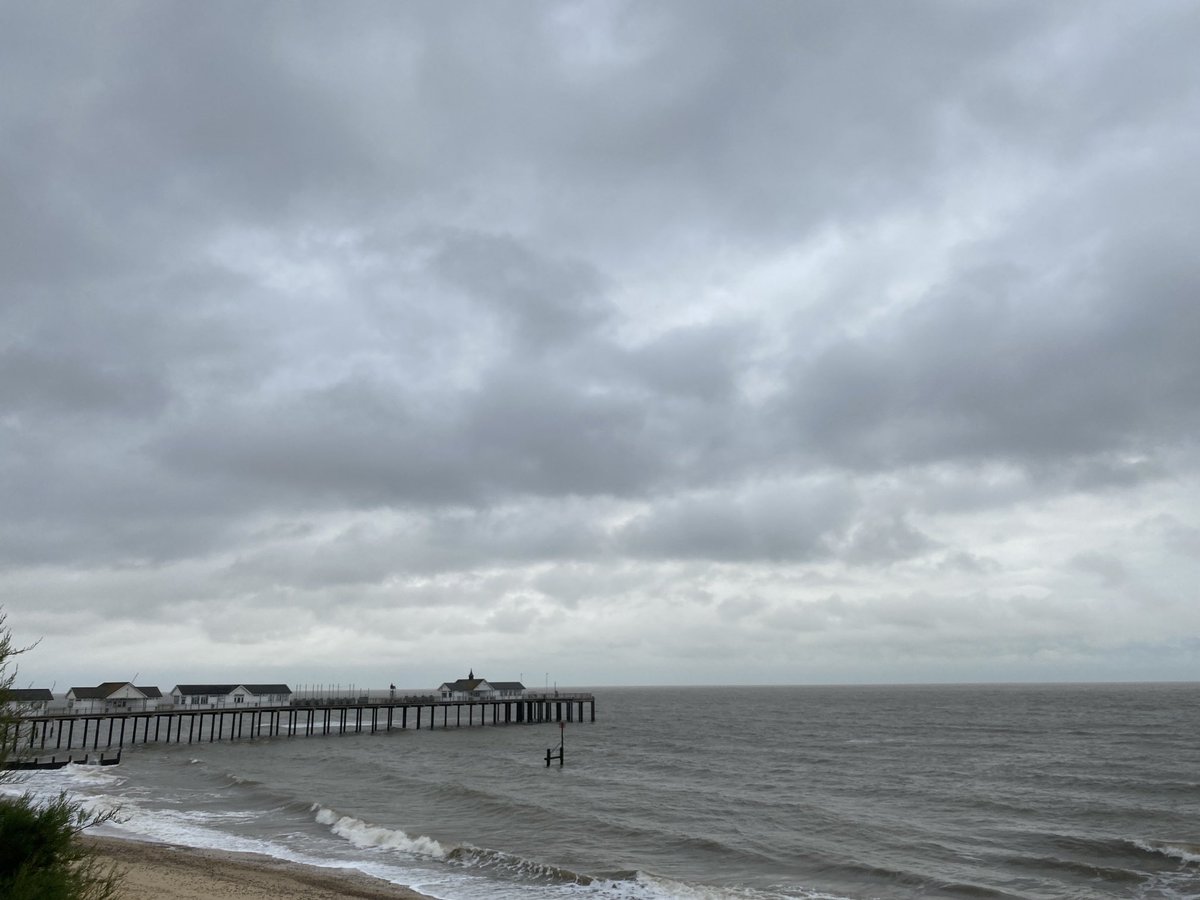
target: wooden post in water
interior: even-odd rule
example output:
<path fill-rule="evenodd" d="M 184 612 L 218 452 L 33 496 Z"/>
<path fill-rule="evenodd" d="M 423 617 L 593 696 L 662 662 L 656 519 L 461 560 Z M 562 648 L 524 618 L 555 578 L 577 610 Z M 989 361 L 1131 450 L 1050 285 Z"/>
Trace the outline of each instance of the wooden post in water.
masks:
<path fill-rule="evenodd" d="M 547 768 L 550 766 L 552 759 L 557 758 L 560 763 L 561 768 L 564 764 L 565 734 L 565 722 L 560 722 L 560 745 L 556 752 L 548 747 L 545 759 Z"/>

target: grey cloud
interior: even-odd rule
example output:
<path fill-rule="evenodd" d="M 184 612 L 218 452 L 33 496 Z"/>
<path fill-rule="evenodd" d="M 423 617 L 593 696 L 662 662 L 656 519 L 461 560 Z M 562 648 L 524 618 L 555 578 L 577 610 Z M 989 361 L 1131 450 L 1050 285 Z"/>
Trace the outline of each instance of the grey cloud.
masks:
<path fill-rule="evenodd" d="M 462 509 L 395 517 L 363 516 L 341 527 L 282 538 L 264 534 L 257 542 L 244 536 L 244 548 L 226 572 L 228 577 L 252 590 L 264 585 L 285 585 L 310 590 L 336 586 L 384 585 L 406 579 L 467 572 L 495 567 L 513 568 L 533 564 L 585 561 L 606 554 L 607 538 L 592 519 L 596 511 L 590 506 L 523 504 L 518 507 L 477 511 Z"/>
<path fill-rule="evenodd" d="M 695 677 L 714 647 L 767 680 L 798 672 L 795 648 L 831 647 L 819 664 L 853 676 L 846 659 L 936 660 L 989 652 L 993 673 L 1043 652 L 1093 673 L 1115 664 L 1094 649 L 1136 627 L 1147 646 L 1166 646 L 1162 599 L 1193 580 L 1200 325 L 1195 207 L 1200 206 L 1200 58 L 1189 4 L 923 2 L 862 12 L 841 2 L 748 6 L 672 0 L 658 4 L 355 6 L 355 12 L 277 4 L 8 5 L 0 10 L 0 568 L 0 603 L 74 649 L 63 616 L 122 637 L 135 621 L 188 647 L 221 641 L 193 625 L 209 610 L 240 609 L 251 633 L 278 611 L 335 608 L 346 635 L 363 635 L 396 611 L 428 630 L 430 654 L 459 629 L 481 643 L 503 629 L 509 655 L 549 653 L 548 633 L 595 632 L 594 672 L 657 648 L 653 672 L 670 675 L 676 653 Z M 1097 589 L 1095 552 L 1129 507 L 1145 522 L 1126 558 L 1136 598 Z"/>
<path fill-rule="evenodd" d="M 0 404 L 11 410 L 47 409 L 54 412 L 73 413 L 100 413 L 107 411 L 123 416 L 148 416 L 165 405 L 169 395 L 160 379 L 148 378 L 135 361 L 113 360 L 87 360 L 47 351 L 45 347 L 20 345 L 0 351 Z"/>
<path fill-rule="evenodd" d="M 1162 534 L 1166 546 L 1173 552 L 1183 556 L 1195 559 L 1200 559 L 1200 527 L 1193 525 L 1169 515 L 1161 515 L 1154 518 L 1152 525 Z"/>
<path fill-rule="evenodd" d="M 749 561 L 753 560 L 798 561 L 828 555 L 831 541 L 841 532 L 858 501 L 852 492 L 834 482 L 797 486 L 757 485 L 741 496 L 711 493 L 660 502 L 624 526 L 617 535 L 618 546 L 633 556 L 659 556 L 720 561 Z"/>
<path fill-rule="evenodd" d="M 179 476 L 186 472 L 222 481 L 229 489 L 248 492 L 243 501 L 262 503 L 287 493 L 299 509 L 358 504 L 382 503 L 398 498 L 421 502 L 469 497 L 478 485 L 460 483 L 457 476 L 465 469 L 456 459 L 470 450 L 446 438 L 451 424 L 416 415 L 401 390 L 365 377 L 287 396 L 279 401 L 250 400 L 219 405 L 175 427 L 152 446 L 155 456 Z"/>
<path fill-rule="evenodd" d="M 510 323 L 527 347 L 535 351 L 547 344 L 556 344 L 590 332 L 606 319 L 610 311 L 603 297 L 604 280 L 595 269 L 580 262 L 541 258 L 509 237 L 476 233 L 450 235 L 442 243 L 433 265 L 442 276 L 478 300 L 481 306 Z"/>
<path fill-rule="evenodd" d="M 850 530 L 844 545 L 843 556 L 850 562 L 860 564 L 885 564 L 925 554 L 936 548 L 938 544 L 900 516 L 884 517 L 868 515 Z"/>
<path fill-rule="evenodd" d="M 767 607 L 766 601 L 756 597 L 740 597 L 738 598 L 728 598 L 718 603 L 718 613 L 722 619 L 732 622 L 736 622 L 760 612 Z"/>
<path fill-rule="evenodd" d="M 711 403 L 736 401 L 741 378 L 749 366 L 748 358 L 757 344 L 756 336 L 749 328 L 730 323 L 676 328 L 628 351 L 615 360 L 628 372 L 635 375 L 653 392 L 692 398 Z"/>
<path fill-rule="evenodd" d="M 827 457 L 866 467 L 951 461 L 1013 459 L 1034 467 L 1045 463 L 1079 461 L 1085 480 L 1115 454 L 1153 454 L 1162 441 L 1176 442 L 1196 427 L 1198 368 L 1195 355 L 1182 352 L 1182 343 L 1200 340 L 1200 316 L 1186 299 L 1200 290 L 1200 269 L 1174 258 L 1166 261 L 1160 247 L 1138 256 L 1118 247 L 1097 269 L 1081 267 L 1047 285 L 1013 268 L 966 273 L 912 310 L 899 313 L 868 339 L 846 339 L 793 371 L 791 395 L 783 401 L 809 448 Z M 1099 295 L 1084 303 L 1073 286 Z"/>
<path fill-rule="evenodd" d="M 1070 561 L 1070 565 L 1077 569 L 1094 575 L 1099 578 L 1102 584 L 1107 587 L 1118 587 L 1126 583 L 1129 579 L 1129 574 L 1125 566 L 1118 557 L 1110 554 L 1095 552 L 1088 552 L 1075 555 Z"/>
<path fill-rule="evenodd" d="M 959 571 L 974 575 L 982 575 L 999 572 L 1002 567 L 995 560 L 960 550 L 945 553 L 939 561 L 939 565 L 949 571 Z"/>
<path fill-rule="evenodd" d="M 584 605 L 596 605 L 617 598 L 633 595 L 644 589 L 656 592 L 667 587 L 664 583 L 668 578 L 653 575 L 626 563 L 613 563 L 605 558 L 593 563 L 574 563 L 561 564 L 538 571 L 531 580 L 531 586 L 551 601 L 569 609 L 577 609 Z"/>
<path fill-rule="evenodd" d="M 496 374 L 486 387 L 472 399 L 463 440 L 472 447 L 483 470 L 499 474 L 509 485 L 535 494 L 576 492 L 626 494 L 643 487 L 663 472 L 667 462 L 661 449 L 648 440 L 653 434 L 650 408 L 634 397 L 588 391 L 585 385 L 573 384 L 537 369 L 514 367 Z"/>

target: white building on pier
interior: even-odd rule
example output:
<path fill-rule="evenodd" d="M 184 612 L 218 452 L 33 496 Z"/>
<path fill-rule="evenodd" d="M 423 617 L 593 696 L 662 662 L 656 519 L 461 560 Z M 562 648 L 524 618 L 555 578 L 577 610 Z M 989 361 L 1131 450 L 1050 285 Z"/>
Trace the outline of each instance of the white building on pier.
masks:
<path fill-rule="evenodd" d="M 482 678 L 475 678 L 472 669 L 467 678 L 441 684 L 437 690 L 438 696 L 443 700 L 456 701 L 521 699 L 525 694 L 525 686 L 520 682 L 490 682 Z"/>
<path fill-rule="evenodd" d="M 181 684 L 174 687 L 171 692 L 172 703 L 177 707 L 186 707 L 190 709 L 204 709 L 272 707 L 291 705 L 293 691 L 285 684 Z"/>
<path fill-rule="evenodd" d="M 162 692 L 158 687 L 146 686 L 137 686 L 127 682 L 107 682 L 94 687 L 72 687 L 66 694 L 67 708 L 68 712 L 78 714 L 140 712 L 157 709 L 162 699 Z"/>

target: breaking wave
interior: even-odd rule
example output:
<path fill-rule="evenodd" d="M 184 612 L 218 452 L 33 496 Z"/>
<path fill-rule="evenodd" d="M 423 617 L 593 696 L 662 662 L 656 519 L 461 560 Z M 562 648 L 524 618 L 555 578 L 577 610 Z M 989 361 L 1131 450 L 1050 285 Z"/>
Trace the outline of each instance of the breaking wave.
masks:
<path fill-rule="evenodd" d="M 1163 855 L 1193 865 L 1200 865 L 1200 844 L 1177 841 L 1163 841 L 1133 840 L 1128 842 L 1133 846 L 1144 852 Z"/>
<path fill-rule="evenodd" d="M 590 885 L 595 879 L 568 869 L 527 859 L 516 855 L 499 851 L 463 846 L 451 850 L 446 856 L 447 861 L 484 870 L 500 871 L 509 876 L 516 876 L 533 882 Z M 631 872 L 623 877 L 631 879 L 637 875 Z M 619 875 L 617 880 L 625 880 Z"/>
<path fill-rule="evenodd" d="M 313 804 L 311 808 L 315 813 L 315 822 L 328 826 L 333 834 L 350 842 L 353 846 L 364 849 L 394 850 L 437 859 L 446 858 L 446 852 L 436 840 L 423 836 L 411 837 L 401 830 L 371 824 L 355 817 L 344 815 L 318 804 Z"/>

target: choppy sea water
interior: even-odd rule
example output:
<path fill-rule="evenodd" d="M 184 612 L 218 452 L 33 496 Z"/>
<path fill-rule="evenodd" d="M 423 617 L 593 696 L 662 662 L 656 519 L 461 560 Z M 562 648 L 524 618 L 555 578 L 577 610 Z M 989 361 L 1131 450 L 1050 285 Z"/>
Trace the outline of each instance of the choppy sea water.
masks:
<path fill-rule="evenodd" d="M 1156 685 L 654 688 L 597 689 L 597 722 L 566 725 L 566 766 L 545 768 L 544 749 L 558 741 L 557 725 L 515 725 L 127 748 L 121 767 L 81 767 L 30 775 L 23 788 L 50 795 L 65 786 L 95 808 L 121 807 L 124 835 L 207 847 L 251 851 L 318 865 L 350 866 L 448 900 L 585 897 L 638 898 L 1200 898 L 1200 685 Z"/>

